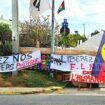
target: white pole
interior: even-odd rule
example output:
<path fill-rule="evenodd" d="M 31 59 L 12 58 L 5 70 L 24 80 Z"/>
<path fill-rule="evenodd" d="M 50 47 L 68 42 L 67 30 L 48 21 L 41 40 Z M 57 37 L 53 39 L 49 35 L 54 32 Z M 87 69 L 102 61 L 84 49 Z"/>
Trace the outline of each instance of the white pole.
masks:
<path fill-rule="evenodd" d="M 55 19 L 54 11 L 55 7 L 54 6 L 55 2 L 54 4 L 54 0 L 52 0 L 52 29 L 51 42 L 51 53 L 54 53 L 54 47 L 55 41 L 54 28 L 54 17 Z"/>
<path fill-rule="evenodd" d="M 12 53 L 15 54 L 19 53 L 19 41 L 18 28 L 18 0 L 12 0 Z M 17 75 L 17 71 L 12 73 L 13 75 Z"/>

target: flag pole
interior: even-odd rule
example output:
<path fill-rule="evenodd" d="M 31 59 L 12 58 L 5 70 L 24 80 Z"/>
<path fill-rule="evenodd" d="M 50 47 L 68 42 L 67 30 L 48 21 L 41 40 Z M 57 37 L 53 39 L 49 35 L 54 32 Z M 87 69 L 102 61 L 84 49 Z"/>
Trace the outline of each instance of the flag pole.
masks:
<path fill-rule="evenodd" d="M 55 7 L 54 4 L 55 6 L 54 0 L 52 0 L 52 28 L 51 41 L 51 53 L 54 53 L 54 45 L 55 41 L 54 28 L 54 20 L 55 16 L 54 13 L 55 9 L 54 11 Z"/>

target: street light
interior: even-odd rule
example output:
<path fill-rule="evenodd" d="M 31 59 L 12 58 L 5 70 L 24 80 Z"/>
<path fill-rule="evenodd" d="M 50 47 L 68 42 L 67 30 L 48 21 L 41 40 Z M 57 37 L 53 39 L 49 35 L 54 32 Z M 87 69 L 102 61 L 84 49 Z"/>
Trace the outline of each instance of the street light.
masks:
<path fill-rule="evenodd" d="M 84 36 L 85 38 L 85 24 L 83 24 L 83 26 Z"/>

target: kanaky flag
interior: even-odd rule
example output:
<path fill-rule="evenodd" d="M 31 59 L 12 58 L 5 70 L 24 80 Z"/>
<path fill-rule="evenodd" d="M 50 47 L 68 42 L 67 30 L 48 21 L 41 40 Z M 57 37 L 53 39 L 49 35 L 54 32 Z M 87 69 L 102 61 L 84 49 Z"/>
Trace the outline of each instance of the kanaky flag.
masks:
<path fill-rule="evenodd" d="M 99 48 L 94 62 L 92 72 L 92 76 L 96 77 L 98 79 L 103 81 L 104 83 L 105 81 L 105 33 L 104 31 L 103 35 Z"/>
<path fill-rule="evenodd" d="M 50 5 L 48 1 L 49 0 L 30 0 L 30 9 L 29 7 L 30 11 L 30 16 L 31 16 L 36 19 L 38 18 L 38 16 L 47 10 L 50 9 Z"/>
<path fill-rule="evenodd" d="M 57 13 L 59 13 L 64 10 L 65 10 L 65 5 L 64 0 L 58 9 Z"/>

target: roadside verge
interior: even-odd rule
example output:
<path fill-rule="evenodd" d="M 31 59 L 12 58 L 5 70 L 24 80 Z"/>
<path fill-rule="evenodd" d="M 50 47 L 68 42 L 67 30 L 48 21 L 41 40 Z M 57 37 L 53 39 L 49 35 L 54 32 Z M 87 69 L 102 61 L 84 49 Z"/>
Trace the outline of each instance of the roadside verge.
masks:
<path fill-rule="evenodd" d="M 20 87 L 8 87 L 6 88 L 0 88 L 0 95 L 13 95 L 26 94 L 33 94 L 46 93 L 51 93 L 55 91 L 61 90 L 64 88 L 62 87 L 50 87 L 44 88 L 40 87 L 34 88 Z"/>

